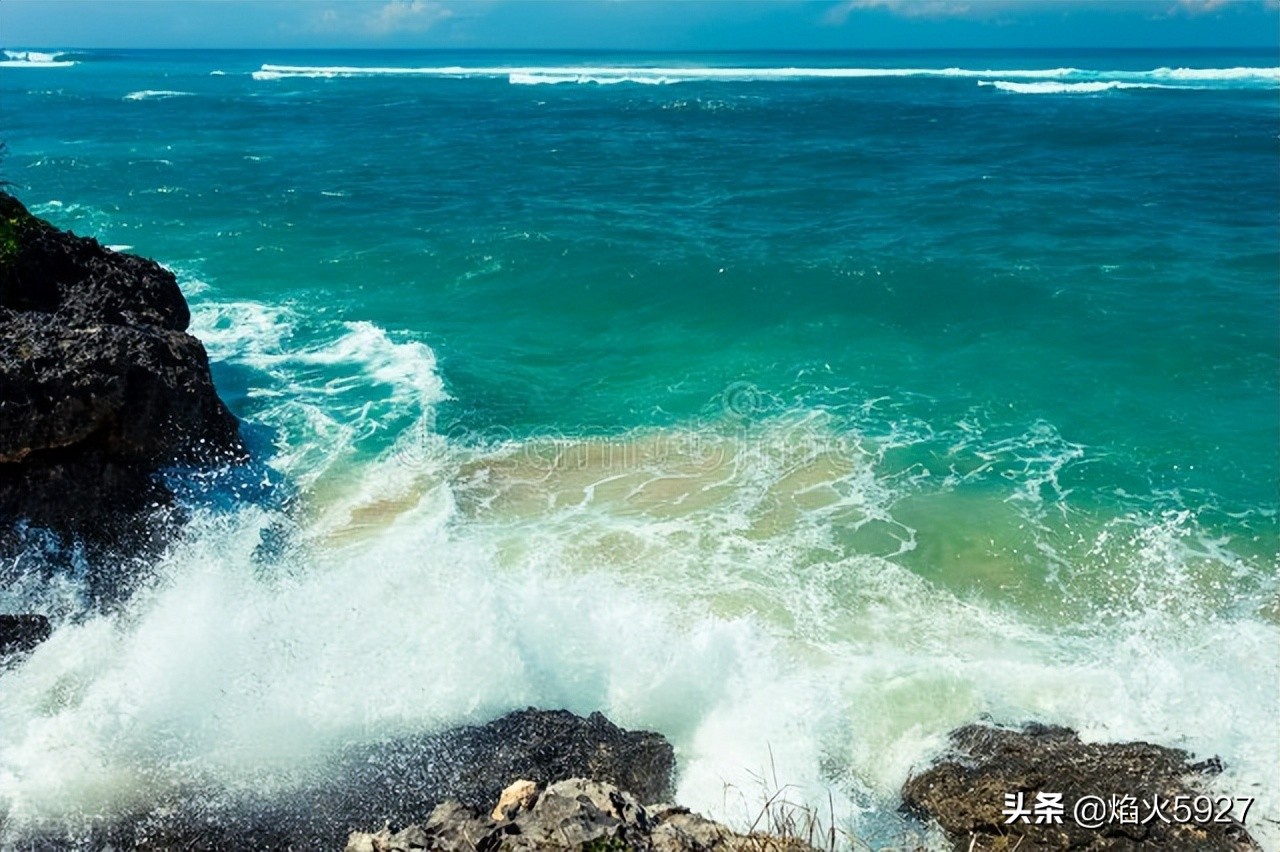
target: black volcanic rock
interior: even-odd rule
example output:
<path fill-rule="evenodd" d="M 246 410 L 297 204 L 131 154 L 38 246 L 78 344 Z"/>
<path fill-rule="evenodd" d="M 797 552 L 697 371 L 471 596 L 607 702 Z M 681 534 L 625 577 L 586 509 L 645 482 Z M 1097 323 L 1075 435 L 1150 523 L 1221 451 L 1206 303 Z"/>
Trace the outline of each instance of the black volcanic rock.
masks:
<path fill-rule="evenodd" d="M 422 807 L 451 798 L 473 808 L 491 807 L 511 780 L 523 778 L 542 785 L 581 776 L 617 785 L 649 804 L 670 798 L 675 761 L 672 746 L 658 733 L 624 731 L 598 712 L 584 718 L 569 712 L 528 709 L 514 712 L 485 725 L 453 729 L 440 734 L 400 738 L 372 746 L 353 748 L 344 755 L 338 775 L 355 795 L 342 796 L 350 802 L 355 800 L 357 814 L 393 821 L 426 814 Z"/>
<path fill-rule="evenodd" d="M 397 829 L 426 819 L 440 803 L 459 800 L 487 814 L 511 781 L 524 777 L 542 786 L 589 774 L 623 788 L 633 787 L 640 802 L 664 801 L 670 797 L 675 763 L 672 746 L 660 734 L 620 729 L 598 712 L 584 718 L 567 711 L 542 711 L 530 709 L 509 714 L 488 724 L 400 737 L 343 749 L 291 788 L 268 795 L 197 786 L 153 796 L 142 810 L 105 817 L 88 817 L 73 826 L 59 824 L 32 828 L 19 835 L 1 838 L 29 850 L 98 849 L 170 850 L 294 849 L 341 850 L 352 832 L 389 825 Z"/>
<path fill-rule="evenodd" d="M 423 822 L 394 833 L 386 828 L 375 833 L 352 833 L 344 852 L 474 852 L 480 850 L 515 852 L 615 850 L 619 852 L 818 852 L 799 836 L 776 836 L 760 833 L 740 834 L 677 805 L 643 805 L 636 797 L 614 785 L 581 778 L 564 780 L 540 789 L 521 781 L 512 787 L 527 791 L 523 801 L 490 813 L 478 811 L 451 800 L 437 807 Z"/>
<path fill-rule="evenodd" d="M 1195 788 L 1195 779 L 1222 770 L 1216 759 L 1193 764 L 1186 752 L 1147 743 L 1083 743 L 1072 729 L 1031 723 L 1020 730 L 973 724 L 951 732 L 952 751 L 926 770 L 909 778 L 902 791 L 904 810 L 919 817 L 936 819 L 958 851 L 993 852 L 1000 850 L 1114 850 L 1126 852 L 1151 849 L 1251 852 L 1259 849 L 1241 824 L 1229 816 L 1223 821 L 1187 819 L 1198 796 L 1203 804 L 1206 791 Z M 1074 817 L 1077 801 L 1094 796 L 1108 807 L 1133 797 L 1136 815 L 1126 806 L 1105 814 L 1099 826 L 1081 825 Z M 1023 822 L 1016 804 L 1020 796 L 1023 810 L 1034 811 L 1038 794 L 1061 795 L 1062 819 L 1036 823 L 1034 812 Z M 1155 800 L 1163 802 L 1161 817 L 1147 818 Z M 1180 796 L 1187 808 L 1177 814 L 1172 810 Z M 1015 810 L 1008 810 L 1006 796 L 1015 796 Z M 1233 807 L 1237 817 L 1244 806 Z"/>
<path fill-rule="evenodd" d="M 63 232 L 30 215 L 14 197 L 0 191 L 0 551 L 18 546 L 17 528 L 25 522 L 66 539 L 124 554 L 143 551 L 163 536 L 172 495 L 156 473 L 173 464 L 214 465 L 244 459 L 236 421 L 215 393 L 203 345 L 185 331 L 190 314 L 173 275 L 154 261 L 110 251 L 91 239 Z"/>
<path fill-rule="evenodd" d="M 10 654 L 25 652 L 31 649 L 49 637 L 51 629 L 48 619 L 40 615 L 0 615 L 0 659 Z"/>
<path fill-rule="evenodd" d="M 100 324 L 153 326 L 172 331 L 185 331 L 189 321 L 189 310 L 173 275 L 154 261 L 108 250 L 92 239 L 82 238 L 60 230 L 31 215 L 16 198 L 0 190 L 0 306 L 16 312 L 56 314 L 64 326 L 88 326 Z"/>

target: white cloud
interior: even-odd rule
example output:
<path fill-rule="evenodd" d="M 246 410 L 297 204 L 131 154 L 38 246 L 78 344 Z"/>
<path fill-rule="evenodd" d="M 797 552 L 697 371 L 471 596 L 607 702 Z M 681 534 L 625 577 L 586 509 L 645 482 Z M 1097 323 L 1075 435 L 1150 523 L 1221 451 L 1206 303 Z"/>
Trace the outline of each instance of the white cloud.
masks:
<path fill-rule="evenodd" d="M 927 17 L 932 18 L 965 16 L 974 11 L 974 4 L 965 0 L 844 0 L 828 11 L 825 17 L 826 23 L 836 25 L 843 24 L 854 11 L 870 9 L 883 9 L 905 17 Z M 984 5 L 994 5 L 994 0 L 988 0 Z"/>
<path fill-rule="evenodd" d="M 442 3 L 431 0 L 389 0 L 365 21 L 365 29 L 376 35 L 386 35 L 394 33 L 404 33 L 425 32 L 439 22 L 453 16 L 453 12 Z"/>
<path fill-rule="evenodd" d="M 327 34 L 361 35 L 373 39 L 408 33 L 422 33 L 454 15 L 454 10 L 441 0 L 387 0 L 377 4 L 362 2 L 336 2 L 312 13 L 305 27 L 313 32 Z"/>
<path fill-rule="evenodd" d="M 1178 1 L 1167 10 L 1169 15 L 1183 14 L 1193 16 L 1217 11 L 1230 6 L 1247 6 L 1252 5 L 1271 11 L 1280 10 L 1280 0 L 1176 0 Z"/>
<path fill-rule="evenodd" d="M 1192 13 L 1209 12 L 1217 9 L 1225 5 L 1228 0 L 1179 0 L 1180 5 L 1183 9 Z"/>

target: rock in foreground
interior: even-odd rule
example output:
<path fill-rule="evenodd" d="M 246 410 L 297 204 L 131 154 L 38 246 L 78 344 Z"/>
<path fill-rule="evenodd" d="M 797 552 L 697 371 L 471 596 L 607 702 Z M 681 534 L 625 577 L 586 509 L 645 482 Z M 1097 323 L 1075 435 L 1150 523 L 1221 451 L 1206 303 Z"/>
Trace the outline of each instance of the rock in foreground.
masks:
<path fill-rule="evenodd" d="M 452 800 L 437 807 L 425 822 L 394 833 L 387 829 L 374 833 L 352 833 L 345 852 L 412 852 L 419 849 L 435 852 L 533 852 L 537 850 L 607 850 L 619 852 L 812 852 L 812 847 L 798 839 L 757 834 L 741 835 L 676 805 L 643 806 L 636 797 L 610 784 L 579 778 L 554 783 L 535 797 L 527 795 L 529 781 L 518 781 L 519 794 L 504 798 L 526 802 L 508 807 L 500 820 Z"/>
<path fill-rule="evenodd" d="M 174 498 L 157 473 L 173 464 L 219 464 L 244 458 L 237 423 L 215 392 L 204 347 L 186 331 L 190 313 L 172 273 L 152 261 L 110 251 L 95 241 L 64 232 L 29 214 L 18 200 L 0 191 L 0 550 L 17 547 L 17 528 L 23 520 L 62 539 L 125 554 L 147 549 L 159 533 L 153 520 Z"/>
<path fill-rule="evenodd" d="M 674 760 L 673 747 L 658 733 L 623 730 L 598 713 L 584 718 L 566 711 L 527 710 L 514 712 L 490 723 L 352 746 L 317 766 L 313 775 L 295 780 L 295 786 L 269 794 L 240 792 L 206 786 L 154 794 L 138 812 L 86 818 L 83 824 L 31 826 L 6 837 L 0 813 L 0 848 L 19 847 L 37 852 L 68 849 L 197 850 L 204 852 L 243 849 L 339 850 L 353 831 L 387 825 L 402 827 L 423 819 L 447 799 L 486 815 L 513 778 L 529 778 L 542 787 L 591 772 L 620 786 L 638 789 L 652 802 L 670 798 Z"/>
<path fill-rule="evenodd" d="M 1010 850 L 1136 850 L 1155 849 L 1242 852 L 1259 848 L 1239 822 L 1229 817 L 1221 822 L 1191 820 L 1193 803 L 1206 804 L 1205 791 L 1194 786 L 1194 779 L 1222 770 L 1216 759 L 1192 765 L 1186 752 L 1145 743 L 1085 744 L 1068 728 L 1034 725 L 1015 730 L 972 724 L 951 733 L 953 750 L 928 770 L 909 779 L 903 789 L 904 810 L 938 821 L 958 851 L 991 852 Z M 1097 827 L 1082 825 L 1075 818 L 1077 803 L 1090 796 L 1105 804 Z M 1054 807 L 1037 806 L 1039 794 L 1061 795 L 1061 819 L 1051 817 Z M 1153 801 L 1160 800 L 1162 817 L 1151 813 Z M 1186 810 L 1173 812 L 1180 796 Z M 1034 821 L 1043 815 L 1050 818 L 1039 825 Z"/>
<path fill-rule="evenodd" d="M 529 779 L 540 786 L 574 777 L 589 777 L 627 789 L 647 803 L 670 798 L 675 764 L 673 747 L 660 734 L 622 729 L 598 712 L 584 718 L 567 711 L 545 711 L 530 709 L 513 712 L 485 725 L 456 728 L 440 734 L 398 738 L 384 743 L 348 749 L 338 771 L 350 793 L 343 797 L 359 809 L 353 815 L 405 823 L 428 812 L 420 807 L 453 798 L 474 809 L 491 808 L 512 779 Z M 395 791 L 411 791 L 416 800 L 400 798 L 397 812 L 379 811 L 393 801 Z"/>

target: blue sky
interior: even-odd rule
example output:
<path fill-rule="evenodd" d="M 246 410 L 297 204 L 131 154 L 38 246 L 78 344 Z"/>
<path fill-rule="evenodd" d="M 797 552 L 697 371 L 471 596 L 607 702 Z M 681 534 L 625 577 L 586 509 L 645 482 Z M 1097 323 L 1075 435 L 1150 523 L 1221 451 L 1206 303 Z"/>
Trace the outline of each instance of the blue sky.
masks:
<path fill-rule="evenodd" d="M 1280 51 L 1280 2 L 1276 0 L 829 0 L 254 0 L 1 0 L 0 35 L 5 47 L 197 48 L 201 47 L 532 48 L 683 50 L 992 47 L 1263 47 Z"/>

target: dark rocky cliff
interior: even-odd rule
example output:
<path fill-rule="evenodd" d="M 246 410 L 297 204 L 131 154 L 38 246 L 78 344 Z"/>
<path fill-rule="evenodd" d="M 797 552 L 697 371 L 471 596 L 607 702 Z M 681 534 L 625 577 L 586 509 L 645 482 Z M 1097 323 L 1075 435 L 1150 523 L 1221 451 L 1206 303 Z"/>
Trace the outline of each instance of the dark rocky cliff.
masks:
<path fill-rule="evenodd" d="M 190 312 L 172 273 L 153 261 L 108 250 L 96 241 L 64 232 L 31 215 L 15 197 L 0 191 L 0 553 L 18 548 L 23 529 L 38 528 L 67 543 L 126 556 L 156 547 L 171 524 L 172 494 L 158 473 L 175 464 L 222 465 L 245 457 L 236 421 L 216 394 L 203 345 L 186 332 Z"/>

